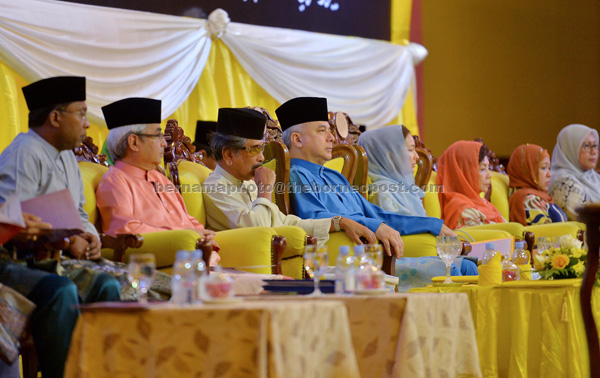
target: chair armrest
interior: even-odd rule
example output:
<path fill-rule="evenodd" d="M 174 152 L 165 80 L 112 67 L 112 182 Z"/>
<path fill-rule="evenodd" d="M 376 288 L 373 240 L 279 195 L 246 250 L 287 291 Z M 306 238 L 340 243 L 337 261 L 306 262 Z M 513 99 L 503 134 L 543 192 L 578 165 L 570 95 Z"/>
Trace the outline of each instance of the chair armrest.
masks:
<path fill-rule="evenodd" d="M 216 232 L 215 240 L 220 247 L 220 251 L 221 265 L 226 268 L 236 268 L 254 273 L 271 274 L 281 260 L 277 261 L 278 247 L 273 245 L 273 236 L 277 236 L 276 232 L 270 227 L 247 227 Z M 252 268 L 243 268 L 245 267 L 254 267 Z"/>
<path fill-rule="evenodd" d="M 124 262 L 125 252 L 127 248 L 140 248 L 144 241 L 143 237 L 139 234 L 119 234 L 115 236 L 112 236 L 102 233 L 100 235 L 100 240 L 102 244 L 102 248 L 108 248 L 114 251 L 112 258 L 113 261 L 120 262 Z"/>

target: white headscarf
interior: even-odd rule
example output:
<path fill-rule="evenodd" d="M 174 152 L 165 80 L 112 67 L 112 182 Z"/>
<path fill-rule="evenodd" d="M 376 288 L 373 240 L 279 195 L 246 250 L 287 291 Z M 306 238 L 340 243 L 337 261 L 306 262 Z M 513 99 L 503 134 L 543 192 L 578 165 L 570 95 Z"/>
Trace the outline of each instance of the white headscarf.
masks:
<path fill-rule="evenodd" d="M 368 159 L 368 174 L 374 184 L 381 188 L 398 188 L 399 190 L 390 190 L 389 193 L 402 208 L 400 213 L 407 215 L 420 216 L 427 216 L 421 199 L 425 196 L 423 190 L 416 186 L 412 169 L 411 162 L 403 134 L 401 125 L 394 125 L 364 132 L 359 137 L 358 144 L 365 149 Z"/>
<path fill-rule="evenodd" d="M 566 178 L 570 178 L 581 184 L 586 194 L 591 200 L 591 202 L 600 202 L 600 174 L 593 169 L 585 171 L 579 162 L 579 156 L 581 145 L 591 132 L 594 136 L 597 144 L 599 140 L 598 131 L 583 125 L 577 124 L 573 124 L 567 126 L 561 130 L 558 136 L 556 145 L 553 151 L 551 169 L 553 182 Z"/>

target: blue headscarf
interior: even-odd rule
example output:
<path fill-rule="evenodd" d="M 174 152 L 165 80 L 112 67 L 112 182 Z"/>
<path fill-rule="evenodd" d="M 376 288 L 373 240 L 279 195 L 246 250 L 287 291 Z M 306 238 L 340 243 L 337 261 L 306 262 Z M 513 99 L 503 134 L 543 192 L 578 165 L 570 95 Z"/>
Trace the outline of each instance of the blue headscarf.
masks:
<path fill-rule="evenodd" d="M 416 186 L 410 160 L 401 125 L 395 125 L 367 131 L 360 135 L 358 144 L 364 148 L 368 157 L 368 174 L 372 181 L 373 202 L 385 210 L 405 215 L 418 216 L 427 216 L 422 201 L 424 194 L 423 190 Z"/>

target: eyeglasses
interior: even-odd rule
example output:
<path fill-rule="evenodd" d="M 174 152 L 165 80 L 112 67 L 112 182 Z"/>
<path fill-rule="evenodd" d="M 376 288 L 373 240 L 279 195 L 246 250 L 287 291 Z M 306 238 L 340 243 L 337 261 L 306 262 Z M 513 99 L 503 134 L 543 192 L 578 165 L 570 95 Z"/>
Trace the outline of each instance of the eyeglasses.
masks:
<path fill-rule="evenodd" d="M 266 144 L 261 144 L 263 145 L 257 145 L 250 147 L 241 147 L 238 149 L 245 150 L 248 154 L 250 157 L 256 156 L 264 151 L 265 145 Z"/>
<path fill-rule="evenodd" d="M 87 118 L 87 113 L 85 110 L 75 111 L 69 111 L 65 109 L 55 109 L 60 112 L 68 113 L 80 116 L 82 120 L 86 120 Z"/>
<path fill-rule="evenodd" d="M 159 138 L 160 141 L 163 141 L 165 138 L 165 134 L 161 132 L 160 132 L 156 134 L 148 134 L 140 133 L 136 133 L 134 134 L 143 137 Z"/>
<path fill-rule="evenodd" d="M 596 152 L 600 151 L 600 148 L 598 144 L 589 144 L 587 143 L 582 145 L 582 149 L 586 152 L 592 152 L 590 151 L 595 150 Z"/>

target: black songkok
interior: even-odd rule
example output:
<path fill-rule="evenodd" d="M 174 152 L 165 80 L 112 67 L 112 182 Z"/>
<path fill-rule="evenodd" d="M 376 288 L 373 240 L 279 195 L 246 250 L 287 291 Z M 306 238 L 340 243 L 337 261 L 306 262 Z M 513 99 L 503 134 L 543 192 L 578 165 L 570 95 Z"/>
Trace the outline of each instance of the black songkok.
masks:
<path fill-rule="evenodd" d="M 220 108 L 218 114 L 218 119 L 217 132 L 221 134 L 236 136 L 248 139 L 259 140 L 263 139 L 266 125 L 267 118 L 263 114 L 252 109 L 242 108 Z"/>
<path fill-rule="evenodd" d="M 33 111 L 47 107 L 51 107 L 59 104 L 68 103 L 86 100 L 86 81 L 85 77 L 66 76 L 54 77 L 40 80 L 22 88 L 22 89 L 29 111 Z"/>
<path fill-rule="evenodd" d="M 281 105 L 276 111 L 277 117 L 283 131 L 292 126 L 307 122 L 318 121 L 328 121 L 327 98 L 309 97 L 299 97 L 290 100 Z"/>
<path fill-rule="evenodd" d="M 161 123 L 161 101 L 147 98 L 126 98 L 102 107 L 103 114 L 109 130 L 119 127 L 138 124 L 154 124 Z"/>

